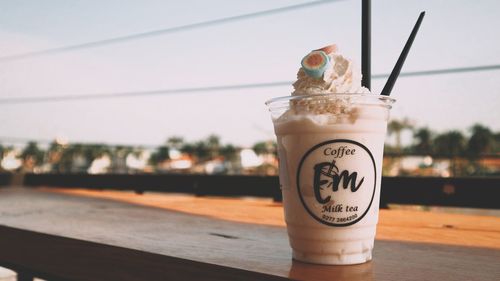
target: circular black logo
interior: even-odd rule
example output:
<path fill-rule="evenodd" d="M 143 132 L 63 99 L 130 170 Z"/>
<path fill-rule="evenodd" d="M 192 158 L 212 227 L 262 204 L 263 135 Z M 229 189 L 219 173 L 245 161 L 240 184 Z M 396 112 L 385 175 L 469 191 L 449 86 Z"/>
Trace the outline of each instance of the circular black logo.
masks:
<path fill-rule="evenodd" d="M 367 147 L 356 141 L 345 139 L 337 139 L 323 142 L 316 145 L 307 151 L 300 161 L 297 172 L 297 187 L 300 200 L 309 214 L 319 222 L 327 225 L 340 227 L 352 225 L 358 222 L 366 215 L 370 208 L 374 198 L 377 180 L 377 172 L 374 157 Z"/>

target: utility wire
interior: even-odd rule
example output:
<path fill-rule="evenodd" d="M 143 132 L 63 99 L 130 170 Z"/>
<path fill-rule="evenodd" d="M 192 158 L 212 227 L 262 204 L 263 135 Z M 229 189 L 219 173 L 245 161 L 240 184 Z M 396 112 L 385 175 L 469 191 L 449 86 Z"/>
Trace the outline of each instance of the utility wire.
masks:
<path fill-rule="evenodd" d="M 55 142 L 57 139 L 40 139 L 24 138 L 18 137 L 0 136 L 0 145 L 5 144 L 11 145 L 14 144 L 26 144 L 30 142 L 35 142 L 42 145 L 49 145 Z M 78 141 L 74 142 L 70 142 L 69 145 L 102 145 L 112 147 L 124 147 L 128 148 L 131 147 L 136 148 L 151 149 L 155 149 L 159 147 L 166 145 L 164 144 L 160 144 L 156 145 L 150 144 L 121 144 L 101 142 L 81 142 Z"/>
<path fill-rule="evenodd" d="M 200 28 L 217 25 L 259 17 L 266 16 L 317 6 L 340 1 L 342 0 L 319 0 L 305 3 L 256 12 L 234 16 L 201 22 L 145 32 L 122 36 L 101 40 L 53 48 L 43 50 L 11 55 L 0 57 L 0 62 L 14 61 L 28 58 L 54 54 L 90 48 L 93 48 L 135 40 L 158 36 L 173 33 Z"/>
<path fill-rule="evenodd" d="M 500 64 L 493 65 L 477 66 L 471 67 L 453 68 L 433 70 L 422 71 L 406 72 L 400 73 L 399 77 L 421 76 L 445 74 L 470 72 L 485 71 L 497 70 L 500 69 Z M 378 75 L 373 75 L 372 78 L 375 79 L 385 78 L 389 76 L 389 74 L 380 74 Z"/>
<path fill-rule="evenodd" d="M 34 139 L 24 138 L 12 137 L 4 136 L 0 136 L 0 145 L 5 144 L 23 144 L 27 143 L 31 141 L 35 141 L 40 144 L 48 144 L 52 142 L 54 142 L 54 140 L 42 139 L 32 140 Z"/>
<path fill-rule="evenodd" d="M 294 81 L 277 81 L 275 82 L 244 84 L 226 85 L 203 87 L 168 89 L 164 89 L 145 91 L 133 91 L 125 92 L 103 93 L 84 94 L 80 95 L 62 96 L 61 95 L 55 96 L 29 97 L 6 98 L 0 99 L 0 105 L 13 104 L 52 102 L 100 99 L 123 98 L 142 96 L 164 95 L 168 95 L 186 93 L 201 93 L 219 91 L 236 90 L 253 89 L 290 86 Z M 500 64 L 496 65 L 492 65 L 468 67 L 443 69 L 423 71 L 405 72 L 400 74 L 401 77 L 424 76 L 440 75 L 447 74 L 471 72 L 484 71 L 492 71 L 500 69 Z M 387 78 L 390 74 L 380 74 L 372 76 L 373 79 L 380 79 Z"/>
<path fill-rule="evenodd" d="M 264 88 L 285 86 L 289 86 L 293 82 L 287 81 L 280 82 L 260 83 L 215 86 L 205 87 L 189 88 L 167 89 L 144 91 L 118 92 L 113 93 L 89 94 L 65 96 L 55 96 L 33 97 L 8 98 L 0 99 L 0 104 L 10 104 L 29 103 L 48 102 L 82 100 L 97 99 L 122 98 L 140 96 L 165 95 L 185 93 L 194 93 L 218 91 L 237 90 L 259 88 Z"/>

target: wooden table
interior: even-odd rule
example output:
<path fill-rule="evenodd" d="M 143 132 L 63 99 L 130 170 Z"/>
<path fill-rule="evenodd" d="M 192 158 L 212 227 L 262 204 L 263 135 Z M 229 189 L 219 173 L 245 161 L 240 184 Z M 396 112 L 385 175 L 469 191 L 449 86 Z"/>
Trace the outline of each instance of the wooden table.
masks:
<path fill-rule="evenodd" d="M 53 189 L 1 188 L 0 193 L 0 265 L 25 273 L 28 277 L 34 275 L 53 280 L 291 280 L 500 280 L 500 218 L 410 211 L 382 210 L 373 261 L 362 265 L 344 266 L 319 266 L 292 261 L 284 224 L 281 205 L 265 199 L 227 199 L 168 194 L 154 194 L 136 195 L 132 193 Z"/>

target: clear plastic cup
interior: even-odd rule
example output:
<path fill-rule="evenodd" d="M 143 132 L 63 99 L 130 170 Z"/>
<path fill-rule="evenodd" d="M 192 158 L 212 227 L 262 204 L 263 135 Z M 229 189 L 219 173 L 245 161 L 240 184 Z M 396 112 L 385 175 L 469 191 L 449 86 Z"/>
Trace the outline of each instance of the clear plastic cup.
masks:
<path fill-rule="evenodd" d="M 371 260 L 379 208 L 380 187 L 384 142 L 391 105 L 396 101 L 392 98 L 371 94 L 319 94 L 276 98 L 266 102 L 271 113 L 277 140 L 280 163 L 279 174 L 289 241 L 293 251 L 293 258 L 300 261 L 319 264 L 359 264 Z"/>

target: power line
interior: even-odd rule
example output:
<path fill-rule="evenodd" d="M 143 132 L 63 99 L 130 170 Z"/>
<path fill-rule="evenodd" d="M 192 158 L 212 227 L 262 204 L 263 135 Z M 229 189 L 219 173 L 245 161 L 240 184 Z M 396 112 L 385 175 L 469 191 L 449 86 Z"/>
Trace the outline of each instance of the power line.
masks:
<path fill-rule="evenodd" d="M 459 73 L 469 72 L 486 71 L 496 70 L 500 69 L 500 65 L 493 65 L 477 66 L 471 67 L 453 68 L 433 70 L 422 71 L 406 72 L 401 73 L 399 77 L 419 76 L 436 75 L 444 74 Z M 388 77 L 388 74 L 381 74 L 372 76 L 373 79 L 377 79 L 384 78 Z"/>
<path fill-rule="evenodd" d="M 3 143 L 16 144 L 22 144 L 27 143 L 31 141 L 33 141 L 33 139 L 24 138 L 12 137 L 0 136 L 0 145 L 3 141 Z M 48 144 L 52 142 L 54 142 L 54 140 L 42 139 L 37 139 L 36 142 L 39 143 L 44 144 Z"/>
<path fill-rule="evenodd" d="M 184 25 L 168 28 L 122 36 L 101 40 L 53 48 L 37 51 L 23 53 L 0 57 L 0 62 L 14 61 L 34 57 L 78 50 L 83 49 L 99 47 L 114 44 L 157 36 L 205 27 L 217 25 L 259 17 L 292 11 L 340 1 L 342 0 L 319 0 L 305 3 L 256 12 L 234 16 L 212 20 Z"/>
<path fill-rule="evenodd" d="M 152 145 L 154 144 L 127 144 L 121 143 L 121 144 L 102 142 L 84 142 L 78 141 L 76 142 L 70 142 L 69 145 L 86 145 L 90 146 L 95 145 L 102 145 L 112 147 L 130 147 L 148 149 L 155 149 L 166 144 Z M 30 142 L 35 142 L 40 145 L 49 145 L 55 142 L 57 139 L 40 139 L 26 138 L 16 137 L 0 136 L 0 144 L 26 144 Z"/>
<path fill-rule="evenodd" d="M 289 86 L 293 82 L 287 81 L 282 81 L 280 82 L 260 83 L 214 86 L 190 88 L 166 89 L 143 91 L 120 92 L 95 94 L 89 94 L 66 96 L 55 96 L 33 97 L 10 98 L 0 99 L 0 104 L 9 104 L 30 103 L 49 102 L 66 101 L 81 100 L 98 99 L 119 98 L 123 98 L 141 96 L 164 95 L 187 93 L 212 92 L 215 91 L 240 90 L 245 89 L 264 88 L 284 86 Z"/>
<path fill-rule="evenodd" d="M 277 81 L 275 82 L 257 83 L 213 86 L 188 88 L 166 89 L 143 91 L 115 92 L 113 93 L 98 93 L 66 96 L 62 96 L 22 97 L 14 98 L 6 98 L 0 99 L 0 105 L 4 104 L 15 104 L 32 103 L 53 102 L 100 99 L 139 97 L 159 95 L 168 95 L 186 93 L 199 93 L 219 91 L 252 89 L 278 87 L 290 86 L 294 81 Z M 400 77 L 425 76 L 440 75 L 447 74 L 471 72 L 500 70 L 500 64 L 496 65 L 492 65 L 468 67 L 443 69 L 422 71 L 406 72 L 401 73 Z M 380 74 L 372 76 L 373 79 L 380 79 L 387 78 L 390 74 Z"/>

